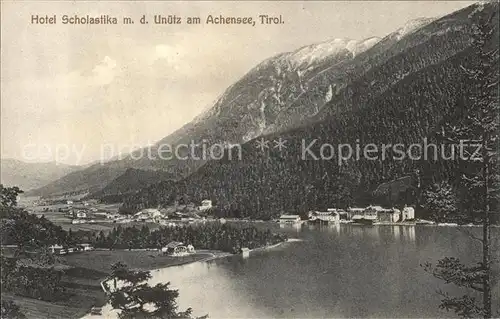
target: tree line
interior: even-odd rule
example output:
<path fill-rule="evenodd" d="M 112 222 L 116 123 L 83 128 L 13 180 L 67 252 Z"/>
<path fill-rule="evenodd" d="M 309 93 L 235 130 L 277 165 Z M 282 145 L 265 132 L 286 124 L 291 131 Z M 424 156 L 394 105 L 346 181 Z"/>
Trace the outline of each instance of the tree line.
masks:
<path fill-rule="evenodd" d="M 165 246 L 172 241 L 177 241 L 192 245 L 197 249 L 205 249 L 218 250 L 233 253 L 238 253 L 242 247 L 246 247 L 251 249 L 275 244 L 286 240 L 286 235 L 272 232 L 269 229 L 265 230 L 259 230 L 255 226 L 241 225 L 229 225 L 216 222 L 199 225 L 180 226 L 168 227 L 164 227 L 151 231 L 148 226 L 136 227 L 116 227 L 106 235 L 101 231 L 95 241 L 95 247 L 114 249 L 158 249 Z"/>

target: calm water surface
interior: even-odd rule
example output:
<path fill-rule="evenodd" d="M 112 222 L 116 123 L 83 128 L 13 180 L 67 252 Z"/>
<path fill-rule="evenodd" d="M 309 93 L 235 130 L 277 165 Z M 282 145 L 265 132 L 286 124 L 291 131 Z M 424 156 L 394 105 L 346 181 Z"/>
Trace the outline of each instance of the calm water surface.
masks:
<path fill-rule="evenodd" d="M 467 261 L 474 261 L 480 257 L 480 246 L 457 227 L 395 226 L 358 226 L 342 225 L 312 228 L 308 226 L 284 228 L 280 229 L 278 225 L 266 225 L 288 233 L 290 237 L 299 239 L 268 250 L 251 252 L 248 258 L 237 256 L 154 271 L 152 283 L 169 281 L 180 292 L 179 305 L 181 310 L 192 306 L 195 315 L 209 314 L 210 318 L 343 318 L 347 317 L 366 318 L 394 318 L 453 317 L 454 314 L 438 309 L 439 297 L 435 292 L 439 288 L 452 292 L 460 292 L 425 273 L 420 265 L 428 261 L 435 261 L 444 256 L 455 256 Z M 494 288 L 494 302 L 498 307 L 499 285 Z M 480 232 L 480 228 L 468 228 L 468 231 Z M 496 238 L 500 233 L 498 228 L 492 231 Z"/>

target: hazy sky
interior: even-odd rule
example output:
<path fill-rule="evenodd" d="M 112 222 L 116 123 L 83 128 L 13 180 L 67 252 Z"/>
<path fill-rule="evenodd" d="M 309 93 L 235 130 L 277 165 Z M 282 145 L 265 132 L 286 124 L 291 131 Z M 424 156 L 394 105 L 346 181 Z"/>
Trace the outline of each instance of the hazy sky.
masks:
<path fill-rule="evenodd" d="M 373 36 L 384 36 L 403 26 L 408 21 L 416 18 L 441 16 L 471 4 L 464 1 L 409 1 L 303 2 L 297 1 L 277 2 L 112 2 L 44 2 L 2 2 L 1 14 L 1 154 L 3 158 L 16 158 L 28 161 L 58 161 L 80 165 L 98 159 L 103 148 L 127 149 L 154 143 L 183 125 L 211 105 L 224 90 L 262 60 L 282 52 L 293 50 L 305 45 L 334 38 L 364 39 Z M 286 24 L 265 26 L 165 25 L 140 25 L 138 20 L 144 14 L 152 20 L 153 15 L 199 16 L 204 20 L 208 14 L 230 16 L 251 16 L 255 18 L 260 14 L 282 15 Z M 108 25 L 78 26 L 61 24 L 63 14 L 96 16 L 104 14 L 121 18 L 127 15 L 137 21 L 134 25 Z M 58 25 L 31 25 L 31 15 L 36 15 L 57 15 Z M 72 150 L 66 159 L 65 148 Z"/>

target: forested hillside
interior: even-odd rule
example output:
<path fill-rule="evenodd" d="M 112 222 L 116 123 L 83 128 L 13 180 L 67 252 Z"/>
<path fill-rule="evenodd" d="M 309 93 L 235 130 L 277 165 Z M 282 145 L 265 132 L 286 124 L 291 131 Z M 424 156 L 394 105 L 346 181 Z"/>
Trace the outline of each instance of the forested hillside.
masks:
<path fill-rule="evenodd" d="M 124 196 L 134 192 L 138 189 L 144 188 L 150 185 L 152 181 L 159 181 L 174 180 L 174 175 L 166 171 L 159 170 L 155 171 L 149 170 L 142 170 L 129 168 L 121 175 L 112 181 L 103 189 L 89 195 L 90 198 L 99 198 L 104 201 L 115 202 L 121 201 Z"/>
<path fill-rule="evenodd" d="M 330 101 L 339 99 L 339 94 L 351 94 L 344 89 L 351 83 L 371 70 L 385 64 L 392 58 L 412 48 L 435 40 L 450 39 L 451 47 L 438 46 L 434 52 L 441 52 L 439 57 L 432 56 L 428 58 L 422 57 L 421 63 L 413 65 L 411 72 L 424 68 L 431 63 L 436 63 L 467 45 L 467 36 L 460 31 L 467 25 L 467 20 L 458 14 L 449 21 L 442 20 L 429 24 L 433 19 L 424 18 L 409 22 L 401 28 L 382 39 L 375 37 L 358 40 L 342 38 L 332 39 L 302 47 L 294 51 L 282 53 L 265 60 L 252 69 L 238 81 L 226 89 L 211 107 L 181 128 L 161 140 L 149 149 L 153 154 L 157 154 L 158 146 L 166 144 L 174 147 L 178 144 L 205 141 L 210 144 L 219 143 L 243 143 L 263 134 L 269 134 L 289 130 L 305 124 L 318 121 L 324 112 L 324 108 Z M 169 172 L 177 179 L 181 179 L 191 174 L 205 164 L 206 160 L 180 160 L 176 158 L 163 159 L 158 156 L 150 157 L 140 156 L 141 149 L 131 156 L 99 165 L 104 166 L 100 171 L 94 167 L 85 170 L 78 174 L 69 175 L 33 193 L 48 195 L 79 191 L 85 191 L 96 194 L 127 168 L 150 170 L 161 170 Z M 385 90 L 405 70 L 399 69 L 386 80 L 378 79 L 379 83 L 370 83 L 374 88 L 373 94 L 379 94 L 381 90 Z M 153 175 L 148 183 L 158 182 L 162 180 Z"/>
<path fill-rule="evenodd" d="M 209 198 L 215 201 L 219 209 L 236 216 L 268 217 L 283 212 L 303 212 L 311 209 L 367 203 L 374 200 L 371 193 L 380 183 L 404 176 L 417 174 L 422 181 L 422 187 L 444 179 L 454 181 L 458 161 L 440 159 L 414 160 L 399 157 L 397 152 L 388 151 L 383 160 L 379 152 L 377 161 L 363 157 L 338 165 L 336 156 L 331 160 L 316 160 L 309 156 L 302 160 L 304 142 L 306 146 L 316 139 L 315 145 L 309 150 L 319 156 L 321 143 L 332 144 L 336 153 L 338 144 L 360 145 L 361 149 L 367 144 L 375 143 L 380 151 L 383 144 L 403 144 L 405 152 L 412 143 L 422 144 L 425 137 L 430 142 L 442 143 L 436 138 L 442 126 L 460 120 L 471 92 L 464 68 L 472 67 L 471 26 L 475 20 L 478 9 L 498 11 L 498 2 L 485 5 L 475 5 L 431 23 L 433 34 L 424 42 L 406 50 L 371 69 L 334 95 L 329 103 L 317 117 L 320 122 L 279 134 L 267 135 L 265 139 L 271 141 L 271 147 L 262 152 L 256 147 L 256 139 L 244 144 L 242 160 L 229 160 L 211 161 L 194 174 L 175 185 L 156 184 L 126 199 L 123 209 L 128 210 L 168 204 L 176 198 L 187 197 L 194 201 Z M 286 148 L 281 150 L 273 147 L 272 141 L 279 138 L 286 140 Z M 499 47 L 497 42 L 489 45 Z"/>

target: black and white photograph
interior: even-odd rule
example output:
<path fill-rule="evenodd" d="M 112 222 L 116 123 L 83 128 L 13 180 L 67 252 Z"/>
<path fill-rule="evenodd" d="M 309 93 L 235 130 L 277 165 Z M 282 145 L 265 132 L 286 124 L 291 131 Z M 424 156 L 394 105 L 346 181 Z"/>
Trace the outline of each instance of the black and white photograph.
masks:
<path fill-rule="evenodd" d="M 1 120 L 0 149 L 1 319 L 17 319 L 257 319 L 292 318 L 303 319 L 500 318 L 500 202 L 499 1 L 413 1 L 379 0 L 267 1 L 1 0 Z"/>

